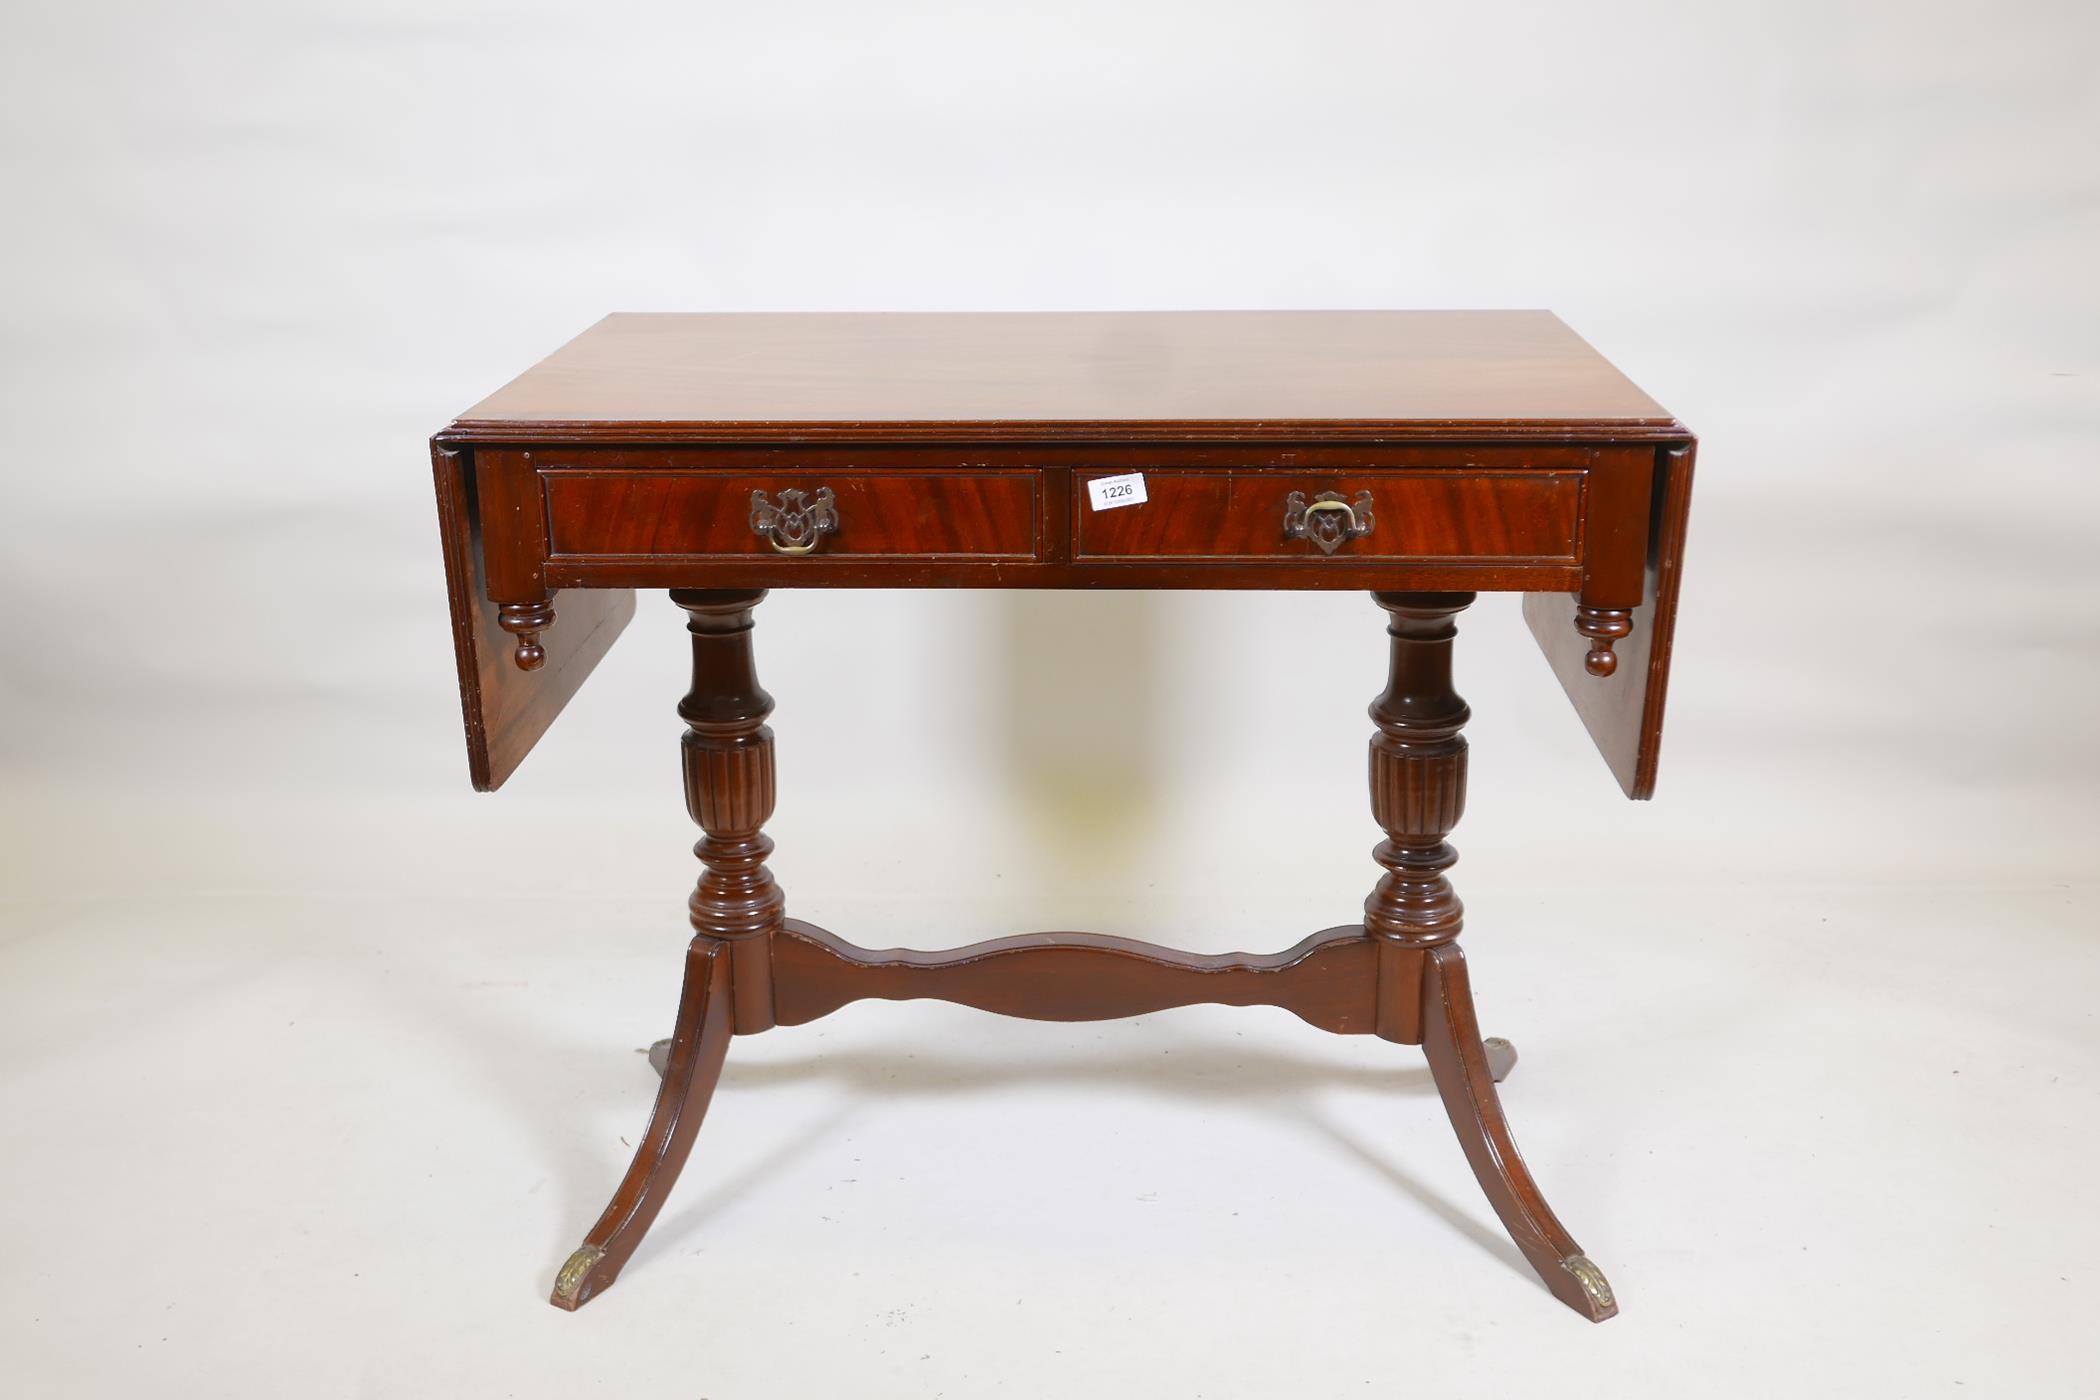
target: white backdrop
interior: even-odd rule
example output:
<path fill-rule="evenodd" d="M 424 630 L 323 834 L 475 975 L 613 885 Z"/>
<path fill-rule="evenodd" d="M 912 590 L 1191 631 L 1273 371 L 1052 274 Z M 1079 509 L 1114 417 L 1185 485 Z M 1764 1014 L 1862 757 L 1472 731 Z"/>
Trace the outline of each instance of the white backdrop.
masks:
<path fill-rule="evenodd" d="M 684 653 L 675 608 L 649 594 L 627 638 L 503 795 L 467 791 L 424 440 L 458 410 L 608 310 L 1550 306 L 1703 437 L 1659 800 L 1623 802 L 1504 598 L 1485 597 L 1464 622 L 1459 681 L 1475 708 L 1475 794 L 1458 839 L 1482 996 L 1616 1019 L 1656 1010 L 1599 972 L 1608 950 L 1825 935 L 1801 956 L 1898 982 L 1916 976 L 1914 915 L 1943 920 L 1945 981 L 1902 996 L 1962 1003 L 1951 968 L 2040 937 L 2091 985 L 2092 853 L 2100 839 L 2100 10 L 2085 2 L 1435 5 L 1350 3 L 724 4 L 216 1 L 18 8 L 0 62 L 6 204 L 0 606 L 0 890 L 17 954 L 19 1064 L 47 1066 L 109 1013 L 92 977 L 148 950 L 176 967 L 232 924 L 285 954 L 364 908 L 421 948 L 503 946 L 513 917 L 590 930 L 587 978 L 625 982 L 652 1016 L 675 963 L 690 864 L 673 758 Z M 1202 947 L 1272 947 L 1349 916 L 1374 875 L 1361 775 L 1365 704 L 1382 680 L 1381 614 L 1360 595 L 776 594 L 761 611 L 761 674 L 780 700 L 779 872 L 796 910 L 868 942 L 944 943 L 1026 927 L 1093 926 Z M 518 1269 L 552 1267 L 617 1165 L 589 1159 Z M 107 1069 L 13 1081 L 24 1113 L 62 1115 Z M 71 920 L 119 908 L 89 966 L 65 951 Z M 1578 887 L 1610 911 L 1583 946 L 1558 937 Z M 99 1336 L 85 1315 L 36 1354 L 78 1363 Z M 2090 1013 L 2064 1007 L 2053 1057 L 2091 1041 Z M 1498 1312 L 1512 1328 L 1547 1305 L 1521 1288 Z M 995 1093 L 925 1129 L 964 1133 Z M 663 1270 L 620 1291 L 691 1294 Z M 20 1196 L 61 1161 L 21 1158 Z M 1763 968 L 1788 988 L 1816 974 L 1785 959 Z M 512 1103 L 556 1124 L 574 1101 Z M 1654 1266 L 1649 1296 L 1688 1286 Z"/>

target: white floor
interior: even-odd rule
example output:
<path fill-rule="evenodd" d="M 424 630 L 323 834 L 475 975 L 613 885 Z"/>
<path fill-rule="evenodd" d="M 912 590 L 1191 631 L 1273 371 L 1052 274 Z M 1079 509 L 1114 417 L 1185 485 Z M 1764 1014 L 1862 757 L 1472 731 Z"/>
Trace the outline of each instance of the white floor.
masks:
<path fill-rule="evenodd" d="M 602 1205 L 645 1118 L 654 1080 L 638 1050 L 668 1025 L 682 940 L 676 887 L 660 898 L 370 896 L 29 898 L 0 905 L 0 1218 L 7 1391 L 19 1395 L 580 1396 L 640 1391 L 709 1397 L 1234 1396 L 2066 1396 L 2099 1394 L 2100 1222 L 2089 1187 L 2100 1133 L 2094 888 L 1857 889 L 1621 888 L 1608 897 L 1498 887 L 1469 887 L 1472 962 L 1486 1026 L 1522 1052 L 1504 1099 L 1550 1199 L 1620 1292 L 1623 1315 L 1596 1328 L 1560 1308 L 1530 1276 L 1477 1193 L 1414 1050 L 1318 1034 L 1279 1011 L 1200 1008 L 1098 1026 L 1040 1026 L 930 1004 L 857 1006 L 816 1025 L 739 1040 L 680 1191 L 616 1287 L 574 1316 L 543 1302 L 554 1271 Z M 1088 923 L 1208 948 L 1281 946 L 1333 914 L 1286 901 L 1199 904 L 1140 928 L 1088 899 L 965 904 L 929 896 L 891 903 L 839 897 L 797 911 L 868 943 L 941 944 L 1007 930 Z"/>

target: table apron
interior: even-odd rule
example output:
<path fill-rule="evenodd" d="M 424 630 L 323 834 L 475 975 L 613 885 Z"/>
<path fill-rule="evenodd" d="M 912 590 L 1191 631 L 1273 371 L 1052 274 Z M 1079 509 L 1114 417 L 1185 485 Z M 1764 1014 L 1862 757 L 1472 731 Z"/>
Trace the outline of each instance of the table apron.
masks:
<path fill-rule="evenodd" d="M 1442 560 L 1430 563 L 1325 559 L 1142 561 L 1129 563 L 1001 561 L 942 559 L 675 559 L 658 556 L 570 559 L 557 556 L 545 562 L 545 581 L 549 588 L 947 588 L 1472 591 L 1572 591 L 1582 584 L 1582 565 L 1568 560 Z"/>

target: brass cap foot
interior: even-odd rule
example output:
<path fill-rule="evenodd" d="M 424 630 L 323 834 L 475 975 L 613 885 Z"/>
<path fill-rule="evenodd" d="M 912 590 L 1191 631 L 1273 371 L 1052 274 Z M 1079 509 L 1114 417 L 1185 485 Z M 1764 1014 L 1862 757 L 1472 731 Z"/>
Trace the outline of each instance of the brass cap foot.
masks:
<path fill-rule="evenodd" d="M 1561 1262 L 1561 1267 L 1575 1278 L 1590 1306 L 1591 1321 L 1601 1321 L 1615 1315 L 1618 1310 L 1611 1286 L 1602 1271 L 1584 1254 L 1567 1255 Z"/>
<path fill-rule="evenodd" d="M 592 1272 L 605 1256 L 605 1249 L 596 1246 L 585 1245 L 573 1252 L 558 1274 L 550 1300 L 555 1306 L 573 1311 L 592 1296 L 596 1289 L 590 1286 Z"/>

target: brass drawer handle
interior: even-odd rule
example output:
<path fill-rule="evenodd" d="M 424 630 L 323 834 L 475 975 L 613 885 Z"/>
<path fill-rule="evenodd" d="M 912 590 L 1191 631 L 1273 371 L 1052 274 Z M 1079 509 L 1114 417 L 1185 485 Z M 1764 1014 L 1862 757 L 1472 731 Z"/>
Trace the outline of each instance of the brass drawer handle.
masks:
<path fill-rule="evenodd" d="M 823 537 L 836 531 L 839 523 L 834 493 L 828 486 L 817 489 L 813 500 L 798 489 L 782 490 L 777 504 L 762 491 L 753 490 L 751 504 L 751 524 L 754 532 L 765 537 L 777 552 L 793 555 L 807 554 L 815 549 Z"/>
<path fill-rule="evenodd" d="M 1374 525 L 1372 496 L 1368 490 L 1362 490 L 1352 504 L 1337 492 L 1322 492 L 1309 504 L 1303 492 L 1291 492 L 1287 499 L 1284 532 L 1287 538 L 1308 539 L 1330 556 L 1343 542 L 1370 534 Z"/>

